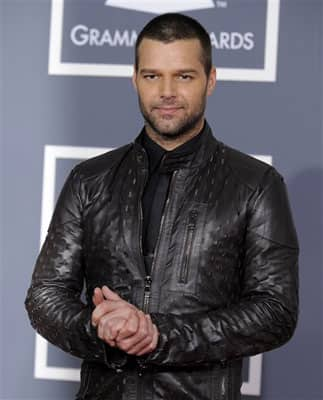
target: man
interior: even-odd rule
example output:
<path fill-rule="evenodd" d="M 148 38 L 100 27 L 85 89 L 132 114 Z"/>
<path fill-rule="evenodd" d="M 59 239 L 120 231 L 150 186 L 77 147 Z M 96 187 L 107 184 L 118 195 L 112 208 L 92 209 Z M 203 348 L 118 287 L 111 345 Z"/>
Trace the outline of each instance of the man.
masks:
<path fill-rule="evenodd" d="M 46 339 L 70 353 L 83 359 L 80 389 L 76 399 L 240 399 L 242 358 L 275 348 L 289 340 L 295 328 L 298 308 L 297 279 L 298 245 L 282 177 L 271 167 L 228 147 L 216 140 L 204 118 L 206 99 L 215 88 L 216 72 L 212 66 L 210 41 L 207 33 L 197 21 L 179 14 L 166 14 L 151 20 L 139 35 L 136 46 L 136 62 L 133 80 L 146 126 L 133 143 L 79 164 L 70 174 L 59 198 L 44 245 L 38 258 L 26 302 L 32 324 Z M 79 300 L 85 280 L 86 303 Z"/>

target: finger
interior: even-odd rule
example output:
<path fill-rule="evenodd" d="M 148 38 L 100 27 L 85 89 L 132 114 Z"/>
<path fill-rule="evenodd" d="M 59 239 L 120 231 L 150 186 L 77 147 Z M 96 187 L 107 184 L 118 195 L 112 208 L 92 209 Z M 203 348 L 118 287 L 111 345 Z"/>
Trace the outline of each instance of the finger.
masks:
<path fill-rule="evenodd" d="M 91 322 L 94 327 L 95 327 L 98 325 L 99 321 L 102 317 L 104 315 L 108 312 L 108 306 L 107 301 L 104 300 L 104 301 L 97 305 L 96 304 L 96 308 L 93 311 L 91 317 Z"/>
<path fill-rule="evenodd" d="M 118 302 L 103 300 L 100 304 L 96 306 L 92 313 L 91 320 L 93 326 L 96 327 L 103 315 L 110 313 L 120 307 L 120 304 L 117 304 Z"/>
<path fill-rule="evenodd" d="M 158 343 L 159 333 L 157 328 L 156 325 L 153 324 L 153 334 L 151 342 L 144 348 L 141 349 L 136 352 L 136 355 L 139 356 L 150 353 L 156 349 Z"/>
<path fill-rule="evenodd" d="M 126 313 L 127 315 L 127 319 L 129 316 L 131 311 L 136 312 L 137 312 L 137 308 L 131 304 L 119 298 L 119 300 L 105 300 L 97 306 L 94 310 L 92 314 L 92 324 L 95 328 L 96 327 L 100 319 L 104 315 L 112 312 L 115 310 L 119 310 L 121 314 L 125 315 Z"/>
<path fill-rule="evenodd" d="M 149 336 L 149 333 L 148 322 L 145 315 L 142 311 L 140 311 L 136 314 L 139 316 L 139 325 L 135 334 L 130 335 L 129 337 L 121 340 L 120 342 L 119 337 L 118 335 L 117 339 L 117 345 L 123 350 L 128 352 L 128 351 L 148 336 Z"/>
<path fill-rule="evenodd" d="M 100 321 L 99 325 L 98 326 L 98 334 L 99 338 L 105 341 L 113 347 L 115 347 L 115 338 L 118 334 L 119 332 L 122 328 L 126 321 L 125 319 L 116 317 L 111 319 L 110 317 L 106 317 L 104 316 Z"/>
<path fill-rule="evenodd" d="M 97 334 L 100 339 L 105 341 L 109 343 L 110 345 L 110 335 L 107 329 L 107 327 L 105 327 L 105 317 L 103 316 L 100 321 L 97 327 Z"/>
<path fill-rule="evenodd" d="M 102 336 L 101 333 L 108 329 L 109 333 L 109 338 L 114 339 L 118 334 L 120 329 L 119 325 L 119 321 L 122 321 L 122 326 L 126 323 L 129 317 L 129 310 L 125 309 L 121 311 L 117 309 L 109 313 L 107 313 L 101 317 L 99 321 L 97 326 L 99 334 Z"/>
<path fill-rule="evenodd" d="M 115 340 L 119 333 L 123 328 L 129 319 L 129 315 L 134 311 L 128 307 L 129 308 L 117 309 L 102 316 L 99 321 L 97 327 L 98 336 L 103 340 Z"/>
<path fill-rule="evenodd" d="M 136 353 L 137 356 L 141 356 L 150 353 L 155 350 L 158 344 L 159 334 L 157 327 L 154 325 L 153 324 L 153 329 L 154 333 L 153 334 L 153 338 L 150 344 L 145 347 L 144 349 L 140 350 Z"/>
<path fill-rule="evenodd" d="M 132 347 L 130 349 L 126 350 L 127 354 L 134 355 L 136 355 L 145 349 L 150 345 L 152 341 L 152 337 L 148 336 L 147 336 L 138 343 Z"/>
<path fill-rule="evenodd" d="M 111 338 L 110 337 L 109 333 L 105 331 L 103 326 L 98 326 L 97 333 L 99 338 L 103 341 L 110 345 L 111 347 L 115 347 L 116 346 L 116 342 Z"/>
<path fill-rule="evenodd" d="M 140 341 L 132 347 L 126 352 L 129 354 L 136 355 L 146 348 L 152 341 L 153 340 L 154 330 L 152 322 L 149 315 L 145 315 L 146 320 L 147 332 L 146 336 Z"/>
<path fill-rule="evenodd" d="M 137 333 L 139 326 L 139 320 L 138 311 L 134 310 L 131 309 L 127 321 L 122 329 L 119 333 L 116 339 L 117 342 L 125 340 L 125 339 L 133 336 Z"/>
<path fill-rule="evenodd" d="M 116 301 L 118 300 L 122 300 L 120 296 L 116 293 L 114 292 L 106 286 L 103 286 L 102 289 L 103 294 L 106 299 L 108 300 L 112 300 Z"/>
<path fill-rule="evenodd" d="M 101 289 L 97 287 L 94 290 L 93 296 L 92 299 L 95 306 L 99 305 L 100 303 L 104 301 L 104 297 Z"/>
<path fill-rule="evenodd" d="M 149 329 L 151 333 L 152 335 L 154 331 L 154 326 L 150 315 L 149 314 L 145 314 L 145 316 L 147 320 Z"/>

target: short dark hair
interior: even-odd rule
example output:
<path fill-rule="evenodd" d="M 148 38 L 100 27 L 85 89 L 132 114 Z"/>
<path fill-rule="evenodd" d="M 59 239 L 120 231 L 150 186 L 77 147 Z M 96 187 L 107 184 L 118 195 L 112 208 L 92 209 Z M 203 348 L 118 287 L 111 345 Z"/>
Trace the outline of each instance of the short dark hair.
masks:
<path fill-rule="evenodd" d="M 138 36 L 135 47 L 135 68 L 138 70 L 139 59 L 138 50 L 141 43 L 144 38 L 160 41 L 164 43 L 170 43 L 177 40 L 192 39 L 198 39 L 201 45 L 202 52 L 201 53 L 201 61 L 204 67 L 206 75 L 208 76 L 212 67 L 212 49 L 209 35 L 205 28 L 196 20 L 183 14 L 175 13 L 168 13 L 157 16 L 147 23 L 141 31 Z"/>

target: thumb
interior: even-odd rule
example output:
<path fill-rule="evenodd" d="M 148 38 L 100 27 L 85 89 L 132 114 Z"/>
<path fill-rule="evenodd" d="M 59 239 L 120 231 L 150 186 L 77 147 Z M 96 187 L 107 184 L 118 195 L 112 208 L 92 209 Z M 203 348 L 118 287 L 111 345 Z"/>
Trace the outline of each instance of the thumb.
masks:
<path fill-rule="evenodd" d="M 105 298 L 105 299 L 110 300 L 116 301 L 121 300 L 120 296 L 116 293 L 114 292 L 106 286 L 103 286 L 102 288 L 102 292 Z"/>
<path fill-rule="evenodd" d="M 95 306 L 97 306 L 104 301 L 104 297 L 101 289 L 97 287 L 94 289 L 94 293 L 92 299 Z"/>

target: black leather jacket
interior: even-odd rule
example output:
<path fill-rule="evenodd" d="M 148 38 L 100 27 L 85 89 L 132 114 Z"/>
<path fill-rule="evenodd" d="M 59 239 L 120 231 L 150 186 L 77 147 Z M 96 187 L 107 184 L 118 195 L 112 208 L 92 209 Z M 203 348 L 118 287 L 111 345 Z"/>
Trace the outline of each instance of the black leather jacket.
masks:
<path fill-rule="evenodd" d="M 150 279 L 146 279 L 141 247 L 141 198 L 147 174 L 146 153 L 139 143 L 135 142 L 80 164 L 71 172 L 60 195 L 44 245 L 38 258 L 26 300 L 26 305 L 33 327 L 49 341 L 66 351 L 83 359 L 80 389 L 76 399 L 152 399 L 233 400 L 240 398 L 242 358 L 280 346 L 290 338 L 296 326 L 298 304 L 297 277 L 298 243 L 282 178 L 272 167 L 217 142 L 208 127 L 202 144 L 193 160 L 173 174 L 163 216 Z M 93 306 L 91 300 L 94 287 L 107 285 L 127 300 L 150 313 L 160 333 L 158 348 L 146 357 L 137 358 L 105 345 L 97 336 L 90 323 Z M 87 304 L 79 299 L 85 282 Z"/>

